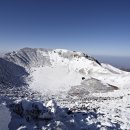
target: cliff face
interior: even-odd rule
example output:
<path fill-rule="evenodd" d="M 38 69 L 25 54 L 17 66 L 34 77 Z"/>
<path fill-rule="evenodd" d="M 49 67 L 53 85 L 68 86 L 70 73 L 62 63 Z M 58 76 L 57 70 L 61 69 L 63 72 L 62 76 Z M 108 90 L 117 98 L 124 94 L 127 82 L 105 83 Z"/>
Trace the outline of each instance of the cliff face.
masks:
<path fill-rule="evenodd" d="M 42 55 L 42 51 L 43 52 L 46 54 L 48 53 L 48 50 L 46 49 L 36 49 L 28 48 L 24 48 L 22 49 L 21 49 L 17 52 L 13 51 L 15 52 L 13 52 L 5 54 L 4 59 L 5 59 L 14 63 L 21 66 L 26 67 L 37 67 L 43 65 L 50 65 L 49 58 L 47 55 L 46 56 Z"/>

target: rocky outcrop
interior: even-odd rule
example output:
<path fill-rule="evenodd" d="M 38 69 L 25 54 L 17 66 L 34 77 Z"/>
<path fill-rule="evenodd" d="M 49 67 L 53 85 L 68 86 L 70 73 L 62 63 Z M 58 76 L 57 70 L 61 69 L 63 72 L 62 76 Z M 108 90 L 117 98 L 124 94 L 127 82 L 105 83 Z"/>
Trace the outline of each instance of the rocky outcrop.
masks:
<path fill-rule="evenodd" d="M 44 103 L 36 101 L 30 101 L 25 100 L 21 101 L 16 101 L 12 104 L 9 106 L 11 112 L 12 118 L 8 126 L 10 130 L 20 129 L 21 130 L 27 129 L 32 130 L 76 130 L 89 130 L 87 129 L 93 130 L 112 129 L 119 129 L 119 125 L 114 124 L 111 122 L 106 126 L 101 125 L 100 121 L 100 117 L 98 121 L 98 117 L 102 116 L 102 114 L 101 113 L 97 113 L 97 110 L 96 109 L 92 110 L 88 110 L 87 112 L 73 112 L 67 108 L 62 108 L 58 106 L 54 100 L 50 100 L 46 105 Z M 109 125 L 110 123 L 111 125 L 111 126 Z M 16 120 L 17 118 L 17 122 Z"/>

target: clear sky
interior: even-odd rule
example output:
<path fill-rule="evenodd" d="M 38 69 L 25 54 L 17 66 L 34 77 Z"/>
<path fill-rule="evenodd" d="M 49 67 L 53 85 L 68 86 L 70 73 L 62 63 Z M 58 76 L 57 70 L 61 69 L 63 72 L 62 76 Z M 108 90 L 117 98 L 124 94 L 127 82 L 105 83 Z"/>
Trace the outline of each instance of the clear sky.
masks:
<path fill-rule="evenodd" d="M 0 0 L 0 51 L 7 50 L 5 51 L 17 49 L 24 47 L 31 47 L 54 48 L 64 48 L 72 50 L 76 50 L 86 52 L 90 54 L 106 55 L 123 56 L 130 56 L 130 0 Z"/>

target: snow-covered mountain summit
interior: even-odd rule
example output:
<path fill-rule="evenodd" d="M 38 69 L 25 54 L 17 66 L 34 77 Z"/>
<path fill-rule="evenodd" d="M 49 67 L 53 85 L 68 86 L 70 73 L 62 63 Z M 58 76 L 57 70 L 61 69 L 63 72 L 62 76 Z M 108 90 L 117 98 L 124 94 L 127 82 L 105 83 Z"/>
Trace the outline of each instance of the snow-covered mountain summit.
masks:
<path fill-rule="evenodd" d="M 6 53 L 2 59 L 1 58 L 1 63 L 3 63 L 1 67 L 1 73 L 3 73 L 3 67 L 9 74 L 12 78 L 11 74 L 16 77 L 14 79 L 9 82 L 17 82 L 16 79 L 21 79 L 21 77 L 25 77 L 24 82 L 28 84 L 31 89 L 38 91 L 42 93 L 50 94 L 50 90 L 52 95 L 57 93 L 66 92 L 72 95 L 82 95 L 97 92 L 102 92 L 116 90 L 122 88 L 126 88 L 129 86 L 130 82 L 130 74 L 126 72 L 120 70 L 116 68 L 109 65 L 100 63 L 100 62 L 92 57 L 91 57 L 86 54 L 79 52 L 71 51 L 63 49 L 49 49 L 33 48 L 35 49 L 29 48 L 24 48 L 17 51 L 15 51 L 10 53 Z M 21 72 L 25 72 L 23 73 L 17 74 L 20 70 L 16 69 L 21 67 Z M 14 75 L 11 71 L 11 69 L 12 69 L 16 70 Z M 12 66 L 16 64 L 16 67 Z M 12 65 L 7 65 L 9 64 L 14 64 Z M 1 79 L 3 78 L 2 76 Z"/>
<path fill-rule="evenodd" d="M 9 124 L 9 130 L 18 129 L 22 130 L 27 129 L 32 130 L 45 129 L 43 130 L 52 129 L 58 129 L 67 130 L 75 129 L 79 130 L 90 129 L 104 130 L 113 129 L 130 129 L 130 122 L 129 124 L 130 116 L 130 73 L 118 69 L 110 65 L 98 62 L 96 59 L 86 54 L 79 52 L 71 51 L 63 49 L 54 49 L 28 48 L 24 48 L 17 51 L 7 53 L 0 58 L 0 102 L 6 101 L 7 105 L 11 112 L 11 120 Z M 49 99 L 53 99 L 58 103 L 55 108 L 55 103 L 49 102 L 48 104 Z M 9 113 L 7 109 L 3 110 L 0 114 L 4 112 Z M 48 106 L 49 103 L 53 106 Z M 56 113 L 53 111 L 57 111 Z"/>
<path fill-rule="evenodd" d="M 18 50 L 20 51 L 15 51 L 8 53 L 5 54 L 4 59 L 8 60 L 9 61 L 13 62 L 21 66 L 23 66 L 28 67 L 26 66 L 32 67 L 36 67 L 46 65 L 50 65 L 50 61 L 53 60 L 55 61 L 53 62 L 59 62 L 61 59 L 62 57 L 62 61 L 63 63 L 64 59 L 73 60 L 71 59 L 81 58 L 83 57 L 89 60 L 94 61 L 98 64 L 101 65 L 97 60 L 92 57 L 91 57 L 86 54 L 78 52 L 66 50 L 64 49 L 51 49 L 35 48 L 24 48 L 22 49 Z"/>

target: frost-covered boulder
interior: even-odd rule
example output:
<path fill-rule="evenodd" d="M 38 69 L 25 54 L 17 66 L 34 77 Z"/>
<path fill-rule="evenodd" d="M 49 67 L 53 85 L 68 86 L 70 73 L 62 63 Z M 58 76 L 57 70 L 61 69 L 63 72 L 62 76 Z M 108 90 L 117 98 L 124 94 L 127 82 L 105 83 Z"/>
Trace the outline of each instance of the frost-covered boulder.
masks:
<path fill-rule="evenodd" d="M 63 108 L 65 109 L 59 107 L 54 100 L 50 100 L 46 105 L 44 103 L 36 101 L 22 100 L 18 100 L 14 102 L 10 107 L 12 111 L 12 112 L 21 117 L 21 118 L 26 120 L 26 126 L 24 122 L 23 126 L 24 124 L 24 127 L 20 126 L 19 129 L 25 129 L 25 126 L 27 129 L 27 125 L 30 121 L 32 124 L 32 126 L 37 124 L 38 120 L 40 122 L 39 127 L 44 130 L 50 129 L 61 130 L 68 130 L 68 127 L 73 128 L 76 130 L 76 126 L 77 128 L 75 120 L 70 116 L 70 112 L 68 115 L 68 109 Z M 21 124 L 20 125 L 22 124 L 21 119 L 20 120 Z M 15 117 L 16 119 L 16 116 Z"/>
<path fill-rule="evenodd" d="M 14 104 L 11 105 L 11 109 L 14 110 L 12 111 L 19 115 L 26 118 L 27 122 L 28 121 L 32 119 L 36 119 L 45 117 L 43 115 L 47 113 L 48 113 L 48 109 L 44 106 L 42 102 L 33 101 L 23 100 L 21 101 L 15 101 Z"/>

